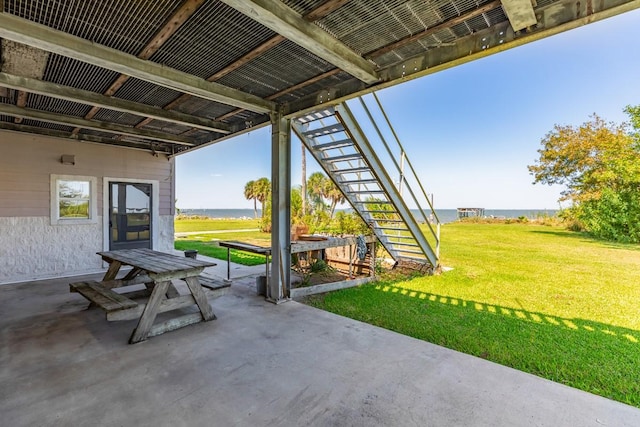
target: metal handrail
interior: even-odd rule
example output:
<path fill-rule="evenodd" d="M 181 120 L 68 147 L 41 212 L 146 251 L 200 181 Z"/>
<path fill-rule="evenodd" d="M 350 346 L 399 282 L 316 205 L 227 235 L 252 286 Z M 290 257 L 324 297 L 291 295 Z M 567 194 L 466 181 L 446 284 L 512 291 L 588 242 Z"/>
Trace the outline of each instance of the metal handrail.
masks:
<path fill-rule="evenodd" d="M 405 150 L 394 129 L 376 94 L 372 93 L 375 99 L 379 109 L 393 135 L 400 150 L 401 161 L 406 161 L 411 171 L 413 180 L 417 182 L 432 215 L 436 223 L 436 230 L 434 231 L 430 221 L 427 217 L 425 211 L 412 189 L 410 184 L 405 177 L 404 168 L 400 166 L 387 141 L 373 117 L 369 108 L 363 98 L 359 96 L 359 100 L 363 108 L 395 166 L 400 175 L 400 185 L 404 181 L 405 185 L 428 227 L 432 235 L 436 240 L 436 255 L 439 256 L 440 233 L 440 221 L 431 201 L 428 196 L 414 168 L 407 155 Z"/>

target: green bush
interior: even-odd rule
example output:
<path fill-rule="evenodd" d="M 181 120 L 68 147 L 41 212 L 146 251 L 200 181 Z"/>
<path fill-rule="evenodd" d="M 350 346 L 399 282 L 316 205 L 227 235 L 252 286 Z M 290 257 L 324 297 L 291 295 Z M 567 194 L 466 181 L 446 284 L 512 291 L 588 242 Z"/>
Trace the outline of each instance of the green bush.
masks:
<path fill-rule="evenodd" d="M 640 193 L 636 190 L 615 191 L 607 188 L 602 190 L 600 198 L 587 201 L 582 204 L 578 212 L 578 217 L 582 222 L 589 233 L 598 238 L 626 243 L 640 243 Z"/>

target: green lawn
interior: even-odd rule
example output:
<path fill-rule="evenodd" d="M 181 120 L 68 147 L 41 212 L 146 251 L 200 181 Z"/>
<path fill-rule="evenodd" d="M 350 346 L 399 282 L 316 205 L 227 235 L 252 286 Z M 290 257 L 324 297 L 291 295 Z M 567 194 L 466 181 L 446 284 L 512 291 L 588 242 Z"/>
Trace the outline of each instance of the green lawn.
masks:
<path fill-rule="evenodd" d="M 218 259 L 227 260 L 227 248 L 217 246 L 212 242 L 206 242 L 191 240 L 181 240 L 175 242 L 175 249 L 181 250 L 194 249 L 200 254 Z M 245 252 L 231 249 L 231 261 L 238 264 L 251 266 L 265 263 L 265 257 L 262 255 Z"/>
<path fill-rule="evenodd" d="M 556 227 L 516 224 L 455 224 L 442 226 L 442 264 L 455 269 L 435 277 L 418 277 L 408 280 L 388 280 L 311 298 L 306 302 L 317 307 L 486 359 L 597 394 L 640 407 L 640 262 L 640 246 L 604 243 Z"/>
<path fill-rule="evenodd" d="M 227 249 L 217 246 L 217 241 L 228 240 L 235 240 L 262 246 L 270 246 L 270 234 L 257 231 L 234 231 L 232 230 L 259 229 L 259 220 L 198 219 L 179 219 L 174 222 L 176 232 L 204 232 L 175 240 L 175 249 L 179 250 L 196 249 L 201 254 L 223 260 L 227 260 Z M 264 264 L 265 256 L 240 251 L 231 250 L 231 261 L 243 265 L 253 265 Z M 224 231 L 229 230 L 228 232 L 218 232 L 214 234 L 203 233 L 209 231 Z"/>
<path fill-rule="evenodd" d="M 176 219 L 174 222 L 175 232 L 185 232 L 208 231 L 228 230 L 249 229 L 258 229 L 260 221 L 259 219 Z"/>

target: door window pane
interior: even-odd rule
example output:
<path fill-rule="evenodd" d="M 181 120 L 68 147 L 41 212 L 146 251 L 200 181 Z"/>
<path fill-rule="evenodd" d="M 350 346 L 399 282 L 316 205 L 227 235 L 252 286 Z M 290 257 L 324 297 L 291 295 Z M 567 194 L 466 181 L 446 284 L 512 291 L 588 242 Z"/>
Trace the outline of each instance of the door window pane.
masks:
<path fill-rule="evenodd" d="M 125 183 L 112 183 L 110 189 L 111 219 L 110 225 L 111 229 L 111 249 L 142 247 L 151 248 L 151 194 L 152 188 L 151 184 Z"/>

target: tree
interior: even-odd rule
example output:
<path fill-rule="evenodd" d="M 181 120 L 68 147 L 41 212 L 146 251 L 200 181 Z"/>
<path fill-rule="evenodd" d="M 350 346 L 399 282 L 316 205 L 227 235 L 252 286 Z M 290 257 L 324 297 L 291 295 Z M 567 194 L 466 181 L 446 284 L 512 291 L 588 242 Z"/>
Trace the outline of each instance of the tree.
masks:
<path fill-rule="evenodd" d="M 325 210 L 326 206 L 324 202 L 324 197 L 325 183 L 326 177 L 320 172 L 315 172 L 310 175 L 307 181 L 307 192 L 311 202 L 313 203 L 313 210 Z"/>
<path fill-rule="evenodd" d="M 306 202 L 307 189 L 306 187 L 307 183 L 306 170 L 306 149 L 305 145 L 301 141 L 301 174 L 302 178 L 301 193 L 301 204 L 302 216 L 306 215 L 307 211 Z"/>
<path fill-rule="evenodd" d="M 255 181 L 255 185 L 254 192 L 256 198 L 261 204 L 262 213 L 262 217 L 264 220 L 265 212 L 265 203 L 270 196 L 271 192 L 271 184 L 268 178 L 264 177 Z"/>
<path fill-rule="evenodd" d="M 244 197 L 248 200 L 253 200 L 254 204 L 254 218 L 257 218 L 257 199 L 255 191 L 256 189 L 255 181 L 251 180 L 245 184 L 244 191 Z"/>
<path fill-rule="evenodd" d="M 335 209 L 338 204 L 343 204 L 346 200 L 342 192 L 331 179 L 325 177 L 325 181 L 323 191 L 323 196 L 330 201 L 330 218 L 333 219 Z"/>
<path fill-rule="evenodd" d="M 321 210 L 326 211 L 327 207 L 329 208 L 330 219 L 332 220 L 336 206 L 345 202 L 346 200 L 340 189 L 335 184 L 332 180 L 320 172 L 314 172 L 309 178 L 307 185 L 307 191 L 310 198 L 314 205 L 314 210 Z M 325 199 L 329 201 L 329 206 L 325 203 Z"/>
<path fill-rule="evenodd" d="M 536 163 L 528 167 L 536 183 L 565 185 L 560 201 L 568 201 L 571 205 L 562 213 L 571 220 L 580 222 L 587 231 L 598 237 L 612 240 L 639 242 L 640 236 L 640 145 L 637 137 L 640 123 L 640 107 L 628 107 L 624 110 L 631 116 L 634 132 L 625 124 L 608 123 L 594 114 L 589 121 L 578 127 L 556 125 L 553 131 L 549 132 L 541 142 L 543 147 L 538 152 L 540 156 Z"/>

